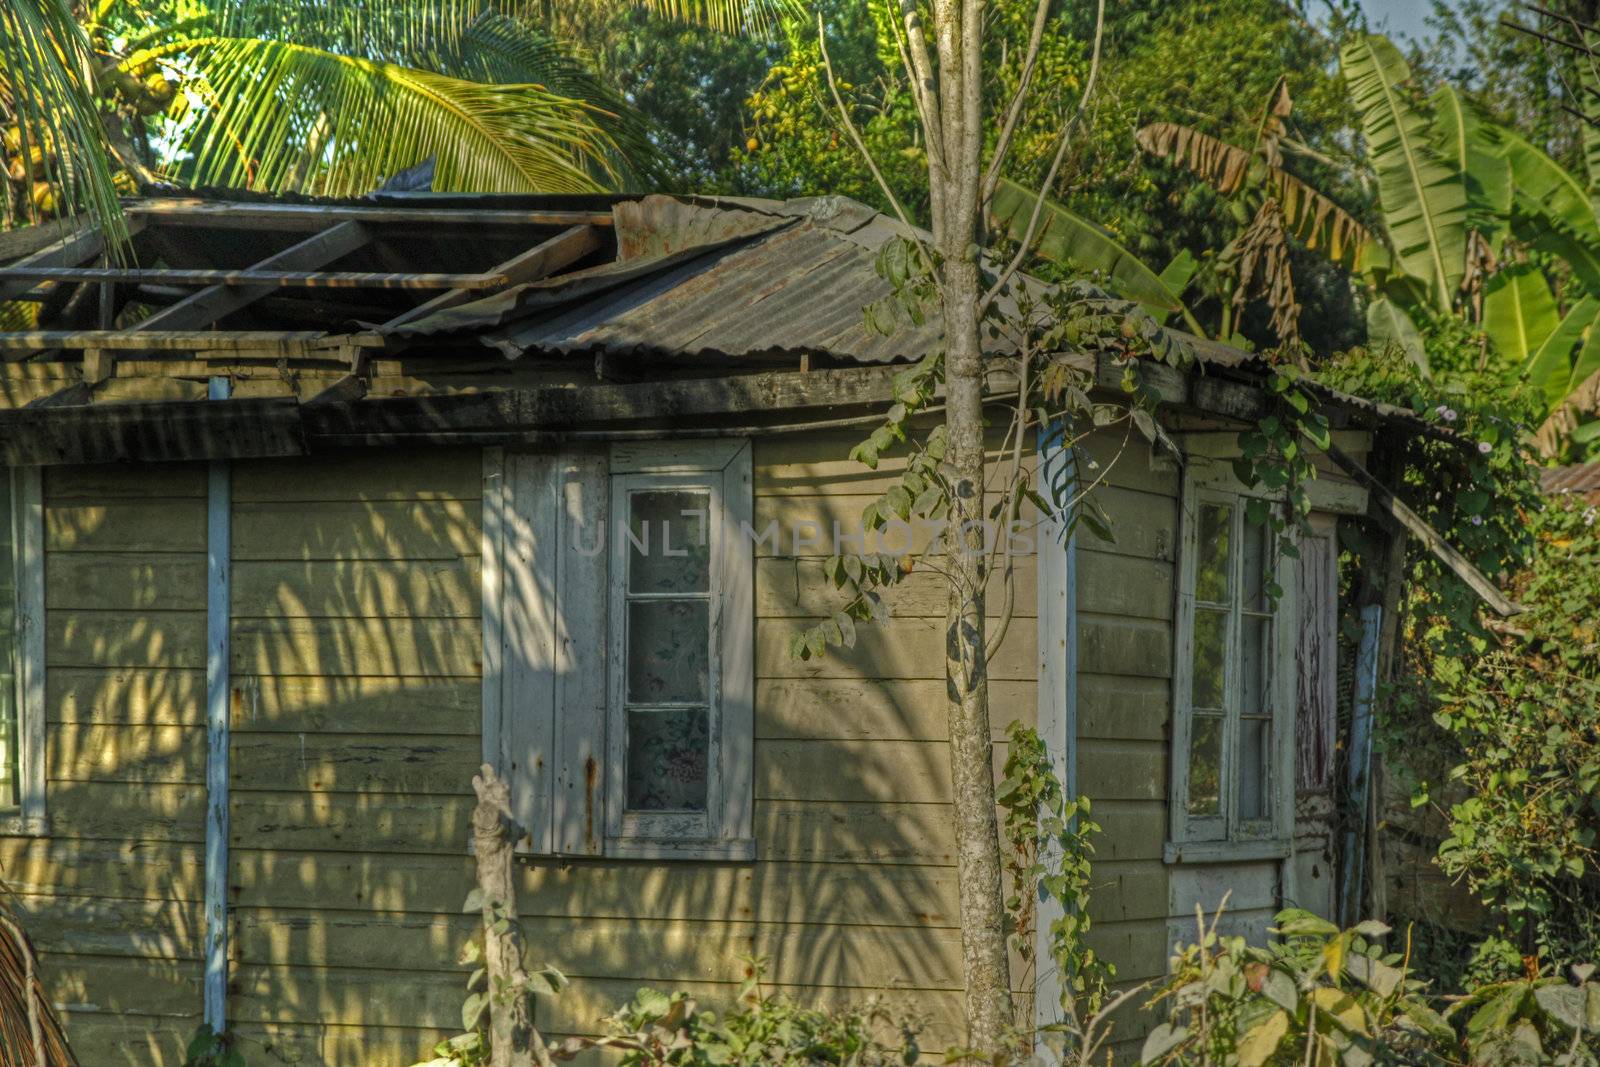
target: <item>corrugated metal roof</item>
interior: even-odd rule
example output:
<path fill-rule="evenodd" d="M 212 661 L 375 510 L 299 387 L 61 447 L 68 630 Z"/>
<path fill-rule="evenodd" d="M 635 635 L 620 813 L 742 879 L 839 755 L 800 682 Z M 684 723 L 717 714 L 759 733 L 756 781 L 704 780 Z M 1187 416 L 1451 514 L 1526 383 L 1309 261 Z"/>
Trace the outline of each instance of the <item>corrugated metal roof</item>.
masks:
<path fill-rule="evenodd" d="M 891 294 L 891 285 L 874 270 L 876 252 L 899 228 L 860 204 L 837 197 L 781 202 L 750 201 L 710 202 L 653 196 L 615 207 L 620 257 L 615 263 L 526 285 L 444 311 L 400 328 L 401 336 L 477 335 L 510 357 L 538 352 L 566 354 L 595 350 L 689 357 L 738 357 L 794 352 L 865 362 L 886 362 L 920 356 L 937 344 L 942 331 L 936 319 L 905 327 L 886 337 L 867 330 L 864 307 Z M 1011 346 L 996 338 L 994 351 L 1008 351 Z"/>

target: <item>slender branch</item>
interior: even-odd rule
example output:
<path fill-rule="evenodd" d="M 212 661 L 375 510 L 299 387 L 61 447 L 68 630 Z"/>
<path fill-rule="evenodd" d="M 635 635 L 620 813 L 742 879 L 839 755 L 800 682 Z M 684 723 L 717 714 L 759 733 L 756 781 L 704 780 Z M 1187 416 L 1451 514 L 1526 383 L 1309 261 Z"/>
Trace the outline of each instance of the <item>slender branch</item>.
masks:
<path fill-rule="evenodd" d="M 933 270 L 932 259 L 908 218 L 896 194 L 887 181 L 852 120 L 838 88 L 827 46 L 823 17 L 819 11 L 817 17 L 820 51 L 827 83 L 840 117 L 851 140 L 860 154 L 911 240 L 915 245 L 926 269 L 932 274 Z"/>
<path fill-rule="evenodd" d="M 935 178 L 929 185 L 937 187 L 946 171 L 942 133 L 938 120 L 938 100 L 916 0 L 901 0 L 900 6 L 903 22 L 891 18 L 895 31 L 896 45 L 907 73 L 927 147 L 930 172 Z M 885 0 L 891 5 L 895 0 Z"/>
<path fill-rule="evenodd" d="M 1017 406 L 1011 430 L 1014 434 L 1011 483 L 1002 515 L 1003 527 L 996 537 L 1003 537 L 1005 544 L 1005 564 L 1003 574 L 1005 597 L 1002 612 L 989 635 L 986 650 L 986 659 L 992 659 L 1002 644 L 1014 615 L 1016 598 L 1015 561 L 1010 525 L 1010 520 L 1024 477 L 1022 467 L 1022 454 L 1027 425 L 1030 349 L 1023 347 L 1019 377 Z"/>
<path fill-rule="evenodd" d="M 1098 76 L 1104 32 L 1105 0 L 1098 0 L 1096 24 L 1090 70 L 1078 108 L 1061 130 L 1055 154 L 1034 203 L 1027 228 L 1015 255 L 980 302 L 980 315 L 988 309 L 1029 255 L 1037 233 L 1047 193 L 1053 186 L 1065 157 L 1072 131 L 1080 120 L 1087 106 Z"/>
<path fill-rule="evenodd" d="M 991 202 L 999 183 L 1004 162 L 1008 155 L 1012 139 L 1021 116 L 1035 71 L 1045 29 L 1048 23 L 1050 0 L 1038 0 L 1030 37 L 1017 89 L 1010 103 L 983 183 L 982 206 L 986 207 Z"/>

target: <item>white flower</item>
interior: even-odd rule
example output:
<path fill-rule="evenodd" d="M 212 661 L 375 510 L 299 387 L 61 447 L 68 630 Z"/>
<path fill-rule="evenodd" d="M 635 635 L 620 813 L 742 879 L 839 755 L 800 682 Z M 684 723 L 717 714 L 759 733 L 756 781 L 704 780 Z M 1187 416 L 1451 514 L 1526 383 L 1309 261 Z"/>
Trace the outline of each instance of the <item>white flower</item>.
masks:
<path fill-rule="evenodd" d="M 1443 413 L 1443 417 L 1446 422 L 1454 422 L 1458 416 L 1458 413 L 1452 409 L 1445 407 Z"/>
<path fill-rule="evenodd" d="M 1487 441 L 1480 441 L 1478 444 L 1478 450 L 1481 454 L 1488 455 L 1493 451 L 1493 445 Z"/>
<path fill-rule="evenodd" d="M 1585 510 L 1582 516 L 1583 521 L 1586 526 L 1593 526 L 1600 514 L 1596 508 L 1591 506 Z"/>
<path fill-rule="evenodd" d="M 1483 517 L 1476 515 L 1472 517 L 1472 524 L 1475 526 L 1479 526 L 1483 525 Z"/>

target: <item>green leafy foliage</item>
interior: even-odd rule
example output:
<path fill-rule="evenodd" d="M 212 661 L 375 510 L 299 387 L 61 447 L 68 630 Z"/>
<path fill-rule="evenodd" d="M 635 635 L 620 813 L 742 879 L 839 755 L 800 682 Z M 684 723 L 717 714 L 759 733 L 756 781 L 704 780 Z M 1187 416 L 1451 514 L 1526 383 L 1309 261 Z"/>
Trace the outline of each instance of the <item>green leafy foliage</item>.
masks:
<path fill-rule="evenodd" d="M 186 1047 L 183 1067 L 245 1067 L 246 1060 L 229 1034 L 217 1034 L 209 1024 L 203 1022 L 196 1030 Z"/>
<path fill-rule="evenodd" d="M 1499 634 L 1476 661 L 1444 663 L 1435 683 L 1434 723 L 1449 741 L 1450 764 L 1437 784 L 1423 783 L 1416 800 L 1446 805 L 1449 833 L 1438 854 L 1444 872 L 1461 879 L 1493 913 L 1501 935 L 1542 961 L 1600 955 L 1600 868 L 1594 851 L 1600 832 L 1600 600 L 1600 531 L 1595 507 L 1580 498 L 1556 498 L 1530 517 L 1537 547 L 1514 589 L 1527 610 L 1516 619 L 1516 632 Z"/>
<path fill-rule="evenodd" d="M 1062 1010 L 1070 1019 L 1097 1013 L 1106 1005 L 1109 983 L 1115 976 L 1115 967 L 1086 944 L 1091 921 L 1088 909 L 1092 877 L 1093 838 L 1101 828 L 1089 819 L 1091 803 L 1087 795 L 1068 801 L 1042 739 L 1034 729 L 1013 721 L 1007 728 L 1007 757 L 996 796 L 1004 815 L 1003 834 L 1007 848 L 1006 864 L 1011 890 L 1005 901 L 1011 945 L 1025 966 L 1037 970 L 1035 935 L 1038 902 L 1055 901 L 1062 910 L 1048 928 L 1049 962 L 1060 979 Z"/>
<path fill-rule="evenodd" d="M 1457 997 L 1436 996 L 1410 970 L 1408 957 L 1384 948 L 1390 928 L 1372 920 L 1344 930 L 1307 912 L 1291 908 L 1276 916 L 1276 941 L 1262 948 L 1219 932 L 1220 914 L 1207 925 L 1202 915 L 1196 943 L 1181 946 L 1172 961 L 1171 975 L 1154 1002 L 1168 1007 L 1169 1020 L 1149 1034 L 1139 1059 L 1147 1067 L 1209 1064 L 1252 1067 L 1316 1064 L 1331 1067 L 1366 1067 L 1373 1064 L 1468 1064 L 1479 1067 L 1519 1064 L 1593 1065 L 1600 1048 L 1600 985 L 1590 982 L 1592 966 L 1572 967 L 1573 984 L 1558 976 L 1476 984 Z"/>
<path fill-rule="evenodd" d="M 598 1048 L 619 1054 L 622 1067 L 803 1067 L 814 1064 L 845 1064 L 874 1067 L 924 1062 L 917 1041 L 918 1023 L 898 1017 L 879 1001 L 833 1011 L 804 1006 L 789 996 L 762 992 L 763 959 L 747 959 L 747 973 L 734 1006 L 723 1015 L 704 1009 L 689 995 L 640 989 L 633 1000 L 605 1020 L 600 1038 L 571 1038 L 551 1048 L 552 1057 L 563 1061 Z"/>

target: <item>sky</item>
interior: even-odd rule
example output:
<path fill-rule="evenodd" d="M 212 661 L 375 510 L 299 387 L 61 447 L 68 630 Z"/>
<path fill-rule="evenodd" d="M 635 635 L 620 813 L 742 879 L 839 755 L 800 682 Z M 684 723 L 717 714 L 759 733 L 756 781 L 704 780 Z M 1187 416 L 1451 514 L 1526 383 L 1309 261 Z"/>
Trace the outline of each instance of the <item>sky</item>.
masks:
<path fill-rule="evenodd" d="M 1361 5 L 1376 30 L 1386 29 L 1393 35 L 1408 35 L 1419 39 L 1428 31 L 1423 20 L 1432 8 L 1429 0 L 1361 0 Z"/>

